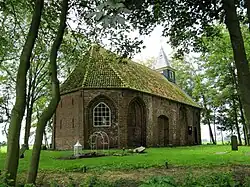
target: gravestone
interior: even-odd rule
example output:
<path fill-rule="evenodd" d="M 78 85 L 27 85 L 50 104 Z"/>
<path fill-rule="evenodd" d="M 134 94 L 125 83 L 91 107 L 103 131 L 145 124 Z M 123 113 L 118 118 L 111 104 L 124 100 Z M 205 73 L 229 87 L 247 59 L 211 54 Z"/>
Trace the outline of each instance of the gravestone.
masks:
<path fill-rule="evenodd" d="M 27 149 L 27 146 L 24 144 L 23 143 L 19 153 L 19 158 L 24 158 L 24 154 Z"/>
<path fill-rule="evenodd" d="M 234 151 L 238 151 L 238 147 L 237 138 L 234 134 L 232 137 L 231 135 L 231 142 L 232 150 Z"/>
<path fill-rule="evenodd" d="M 142 146 L 136 148 L 132 151 L 135 153 L 143 153 L 144 152 L 146 148 Z"/>

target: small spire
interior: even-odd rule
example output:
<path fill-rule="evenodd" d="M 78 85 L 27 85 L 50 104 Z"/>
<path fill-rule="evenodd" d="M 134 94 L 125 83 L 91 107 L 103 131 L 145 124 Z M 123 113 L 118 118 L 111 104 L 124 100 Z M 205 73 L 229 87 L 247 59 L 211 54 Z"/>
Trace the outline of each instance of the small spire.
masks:
<path fill-rule="evenodd" d="M 153 69 L 158 70 L 156 69 L 161 69 L 166 67 L 170 67 L 170 63 L 166 55 L 162 46 L 161 46 L 159 54 L 156 60 L 153 64 L 153 66 L 152 64 Z"/>
<path fill-rule="evenodd" d="M 161 73 L 171 82 L 175 83 L 175 71 L 172 67 L 171 69 L 170 63 L 164 51 L 162 46 L 161 46 L 158 58 L 156 60 L 152 65 L 152 69 L 153 69 Z"/>

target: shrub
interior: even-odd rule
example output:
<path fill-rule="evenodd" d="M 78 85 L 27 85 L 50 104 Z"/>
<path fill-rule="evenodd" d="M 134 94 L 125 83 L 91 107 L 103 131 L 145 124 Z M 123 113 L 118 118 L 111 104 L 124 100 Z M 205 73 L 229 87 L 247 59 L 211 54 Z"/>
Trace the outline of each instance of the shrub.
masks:
<path fill-rule="evenodd" d="M 235 181 L 234 180 L 232 174 L 228 173 L 215 173 L 211 174 L 203 175 L 199 177 L 195 177 L 191 174 L 186 177 L 180 186 L 185 187 L 205 186 L 208 187 L 221 186 L 234 187 L 239 186 L 239 182 Z"/>

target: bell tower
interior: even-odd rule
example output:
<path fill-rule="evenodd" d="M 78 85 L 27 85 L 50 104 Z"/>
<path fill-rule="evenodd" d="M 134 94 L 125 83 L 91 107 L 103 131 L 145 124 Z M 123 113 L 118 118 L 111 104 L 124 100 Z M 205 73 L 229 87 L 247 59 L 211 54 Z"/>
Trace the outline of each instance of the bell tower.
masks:
<path fill-rule="evenodd" d="M 163 74 L 167 79 L 168 80 L 171 82 L 175 83 L 175 69 L 173 69 L 170 65 L 170 63 L 162 47 L 161 48 L 159 54 L 155 62 L 153 63 L 152 68 L 153 69 Z"/>

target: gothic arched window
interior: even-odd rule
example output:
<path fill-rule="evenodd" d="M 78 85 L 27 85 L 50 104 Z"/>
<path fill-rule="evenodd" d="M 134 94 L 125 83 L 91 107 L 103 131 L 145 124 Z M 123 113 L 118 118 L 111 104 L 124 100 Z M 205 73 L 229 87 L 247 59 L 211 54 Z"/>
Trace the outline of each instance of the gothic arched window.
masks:
<path fill-rule="evenodd" d="M 111 111 L 107 104 L 103 103 L 105 102 L 101 102 L 97 104 L 93 109 L 93 126 L 96 127 L 100 127 L 111 126 Z"/>

